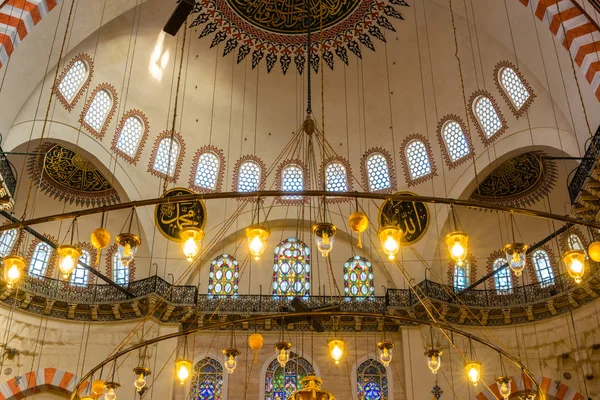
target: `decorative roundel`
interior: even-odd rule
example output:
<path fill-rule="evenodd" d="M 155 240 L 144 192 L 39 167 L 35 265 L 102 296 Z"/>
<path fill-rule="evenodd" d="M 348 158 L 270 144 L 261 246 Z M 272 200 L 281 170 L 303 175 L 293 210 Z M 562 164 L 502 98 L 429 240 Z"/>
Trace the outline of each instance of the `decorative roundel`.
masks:
<path fill-rule="evenodd" d="M 398 201 L 386 200 L 382 205 L 379 212 L 379 224 L 380 228 L 386 226 L 394 225 L 400 227 L 403 233 L 403 240 L 402 244 L 409 245 L 416 243 L 424 236 L 428 228 L 430 217 L 428 208 L 426 204 L 421 202 Z M 397 195 L 415 195 L 414 193 L 406 192 L 398 192 Z"/>
<path fill-rule="evenodd" d="M 396 31 L 389 18 L 403 20 L 402 15 L 394 6 L 409 7 L 405 0 L 308 0 L 310 13 L 306 9 L 306 0 L 275 1 L 269 0 L 199 0 L 194 9 L 195 18 L 190 27 L 201 27 L 200 39 L 214 34 L 210 47 L 215 47 L 224 42 L 223 56 L 236 51 L 238 64 L 251 53 L 251 61 L 253 69 L 265 58 L 268 72 L 270 72 L 278 59 L 284 75 L 288 70 L 293 60 L 299 73 L 303 72 L 306 62 L 307 35 L 310 15 L 310 26 L 312 32 L 310 66 L 318 73 L 321 50 L 323 55 L 323 61 L 333 70 L 334 54 L 348 65 L 348 50 L 361 59 L 363 47 L 376 50 L 371 37 L 386 42 L 384 30 Z"/>
<path fill-rule="evenodd" d="M 187 227 L 195 227 L 203 229 L 206 222 L 206 211 L 204 203 L 198 199 L 197 201 L 181 202 L 173 202 L 157 205 L 155 209 L 155 222 L 158 229 L 167 239 L 177 242 L 181 242 L 180 231 Z M 194 192 L 186 188 L 175 188 L 166 192 L 162 197 L 172 197 L 195 194 Z"/>

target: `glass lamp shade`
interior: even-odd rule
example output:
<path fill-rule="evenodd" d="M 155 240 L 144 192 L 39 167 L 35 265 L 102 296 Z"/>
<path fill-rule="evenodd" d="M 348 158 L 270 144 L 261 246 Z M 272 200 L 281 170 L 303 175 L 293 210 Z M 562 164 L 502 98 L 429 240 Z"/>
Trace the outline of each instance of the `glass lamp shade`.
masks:
<path fill-rule="evenodd" d="M 118 257 L 124 267 L 128 266 L 134 258 L 138 248 L 141 244 L 141 238 L 133 233 L 120 233 L 115 239 L 115 241 L 118 246 Z"/>
<path fill-rule="evenodd" d="M 203 230 L 195 227 L 188 227 L 183 229 L 182 229 L 180 233 L 182 248 L 185 257 L 190 263 L 198 255 L 201 246 L 201 242 L 204 238 L 204 234 Z"/>
<path fill-rule="evenodd" d="M 503 399 L 508 400 L 511 394 L 511 387 L 512 379 L 509 377 L 500 377 L 496 379 L 496 383 L 500 394 L 503 398 Z"/>
<path fill-rule="evenodd" d="M 391 342 L 387 341 L 382 341 L 377 344 L 377 347 L 379 351 L 379 356 L 380 360 L 385 367 L 389 366 L 392 360 L 392 351 L 395 345 Z"/>
<path fill-rule="evenodd" d="M 476 386 L 479 381 L 481 377 L 481 365 L 482 364 L 477 361 L 471 361 L 465 364 L 465 371 L 469 380 L 472 384 Z"/>
<path fill-rule="evenodd" d="M 139 392 L 147 385 L 146 377 L 151 374 L 151 372 L 148 368 L 142 367 L 138 367 L 133 369 L 133 371 L 137 378 L 134 382 L 134 385 L 138 393 Z"/>
<path fill-rule="evenodd" d="M 28 261 L 24 258 L 16 255 L 9 255 L 3 258 L 4 270 L 4 279 L 6 282 L 8 287 L 11 288 L 21 279 L 22 273 Z"/>
<path fill-rule="evenodd" d="M 425 352 L 425 355 L 427 359 L 427 364 L 429 368 L 434 375 L 438 372 L 441 366 L 441 359 L 442 351 L 435 349 L 430 349 Z"/>
<path fill-rule="evenodd" d="M 329 354 L 336 364 L 339 364 L 344 355 L 345 349 L 345 341 L 342 339 L 330 339 L 328 343 Z"/>
<path fill-rule="evenodd" d="M 57 248 L 59 268 L 65 279 L 67 279 L 75 269 L 82 254 L 81 249 L 75 246 L 71 245 L 62 245 Z"/>
<path fill-rule="evenodd" d="M 106 382 L 106 387 L 108 390 L 106 394 L 104 396 L 105 400 L 116 400 L 117 398 L 117 390 L 120 386 L 120 384 L 115 382 Z"/>
<path fill-rule="evenodd" d="M 383 252 L 387 255 L 390 260 L 394 260 L 396 256 L 400 249 L 402 237 L 402 231 L 399 227 L 395 226 L 387 226 L 379 229 L 378 236 L 381 244 Z"/>
<path fill-rule="evenodd" d="M 511 243 L 504 246 L 504 250 L 508 264 L 510 268 L 514 273 L 517 277 L 521 276 L 524 269 L 526 265 L 526 252 L 528 248 L 527 244 L 521 243 Z"/>
<path fill-rule="evenodd" d="M 191 375 L 192 363 L 190 360 L 184 359 L 179 359 L 175 361 L 175 370 L 176 376 L 180 384 L 184 385 Z"/>
<path fill-rule="evenodd" d="M 330 223 L 320 223 L 312 226 L 312 232 L 315 236 L 315 242 L 318 249 L 323 257 L 327 257 L 333 248 L 334 243 L 335 235 L 337 231 L 337 227 Z"/>
<path fill-rule="evenodd" d="M 568 274 L 574 279 L 576 283 L 580 283 L 585 273 L 585 260 L 586 256 L 584 250 L 571 250 L 566 252 L 565 252 L 562 258 L 565 265 L 567 269 Z"/>
<path fill-rule="evenodd" d="M 270 232 L 267 228 L 257 225 L 247 227 L 246 231 L 246 235 L 248 242 L 249 251 L 253 255 L 254 259 L 258 261 L 264 252 L 266 248 L 266 239 L 270 236 Z"/>
<path fill-rule="evenodd" d="M 102 380 L 95 380 L 92 384 L 91 388 L 93 393 L 98 396 L 102 394 L 106 389 L 106 385 L 104 381 Z"/>
<path fill-rule="evenodd" d="M 274 345 L 277 355 L 277 360 L 282 368 L 286 368 L 285 367 L 290 358 L 290 349 L 292 348 L 292 344 L 288 342 L 279 342 Z"/>
<path fill-rule="evenodd" d="M 242 353 L 237 349 L 233 348 L 231 349 L 225 349 L 222 351 L 224 358 L 224 363 L 227 370 L 229 374 L 233 373 L 237 365 L 237 360 L 239 356 Z"/>
<path fill-rule="evenodd" d="M 463 265 L 468 253 L 468 247 L 469 237 L 466 233 L 457 231 L 447 234 L 445 238 L 445 242 L 448 248 L 449 253 L 451 257 L 459 266 Z"/>

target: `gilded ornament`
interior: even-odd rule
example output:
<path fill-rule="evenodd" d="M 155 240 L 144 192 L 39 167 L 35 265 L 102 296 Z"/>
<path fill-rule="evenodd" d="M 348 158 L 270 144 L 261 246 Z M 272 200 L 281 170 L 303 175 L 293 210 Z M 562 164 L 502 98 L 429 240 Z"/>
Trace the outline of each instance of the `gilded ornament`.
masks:
<path fill-rule="evenodd" d="M 600 242 L 596 241 L 590 243 L 588 248 L 588 252 L 589 256 L 592 260 L 596 262 L 600 262 Z"/>
<path fill-rule="evenodd" d="M 106 389 L 106 385 L 104 381 L 102 380 L 95 380 L 92 384 L 92 392 L 97 395 L 101 395 Z"/>
<path fill-rule="evenodd" d="M 262 335 L 258 333 L 253 333 L 248 339 L 248 344 L 250 348 L 254 351 L 254 357 L 253 362 L 254 364 L 258 364 L 258 351 L 262 348 L 264 343 L 264 339 Z"/>
<path fill-rule="evenodd" d="M 348 219 L 348 223 L 350 228 L 353 232 L 357 233 L 358 237 L 357 247 L 362 249 L 361 233 L 367 230 L 369 225 L 369 221 L 367 215 L 363 212 L 358 211 L 351 214 Z"/>
<path fill-rule="evenodd" d="M 335 396 L 329 392 L 321 388 L 323 381 L 319 378 L 313 375 L 310 375 L 303 378 L 300 382 L 301 388 L 292 394 L 292 399 L 297 400 L 336 400 Z"/>

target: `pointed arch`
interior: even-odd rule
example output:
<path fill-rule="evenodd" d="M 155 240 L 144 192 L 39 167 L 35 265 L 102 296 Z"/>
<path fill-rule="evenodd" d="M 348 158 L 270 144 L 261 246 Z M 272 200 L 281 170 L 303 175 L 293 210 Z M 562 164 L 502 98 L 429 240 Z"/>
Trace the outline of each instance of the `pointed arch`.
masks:
<path fill-rule="evenodd" d="M 80 53 L 73 58 L 64 68 L 61 74 L 54 83 L 53 92 L 60 103 L 70 112 L 78 102 L 81 96 L 89 86 L 94 72 L 94 64 L 92 59 L 88 54 Z"/>
<path fill-rule="evenodd" d="M 513 293 L 513 288 L 518 286 L 518 280 L 515 275 L 511 272 L 510 268 L 506 267 L 502 271 L 495 274 L 489 281 L 488 287 L 495 289 L 496 294 L 501 295 L 508 295 Z M 507 264 L 506 255 L 503 251 L 499 250 L 491 253 L 487 260 L 487 272 L 490 273 Z"/>
<path fill-rule="evenodd" d="M 477 280 L 477 262 L 475 256 L 470 252 L 462 266 L 457 265 L 453 260 L 448 263 L 448 285 L 452 286 L 456 292 L 463 290 Z"/>
<path fill-rule="evenodd" d="M 417 134 L 412 134 L 405 138 L 401 146 L 401 152 L 400 156 L 404 171 L 405 178 L 409 187 L 419 184 L 431 179 L 437 175 L 437 169 L 433 157 L 433 153 L 430 145 L 428 141 L 424 136 Z"/>
<path fill-rule="evenodd" d="M 325 186 L 325 190 L 330 191 L 348 192 L 353 190 L 352 179 L 352 170 L 348 161 L 342 157 L 337 156 L 327 158 L 320 169 L 319 180 L 321 188 Z M 334 197 L 330 197 L 326 200 L 330 203 L 351 201 L 351 198 Z"/>
<path fill-rule="evenodd" d="M 155 141 L 148 165 L 148 172 L 157 177 L 166 179 L 170 182 L 175 183 L 179 178 L 182 162 L 185 155 L 185 143 L 179 132 L 165 131 L 158 135 Z M 171 144 L 171 135 L 174 141 Z"/>
<path fill-rule="evenodd" d="M 130 262 L 126 267 L 122 265 L 118 257 L 117 245 L 115 243 L 107 249 L 105 258 L 106 268 L 106 275 L 113 280 L 117 284 L 126 286 L 130 283 L 135 280 L 135 274 L 136 270 L 135 263 L 135 259 Z"/>
<path fill-rule="evenodd" d="M 80 116 L 79 122 L 87 131 L 101 141 L 105 134 L 109 124 L 115 113 L 118 101 L 117 91 L 110 83 L 102 83 L 96 87 L 90 96 Z"/>
<path fill-rule="evenodd" d="M 239 265 L 237 260 L 233 256 L 226 254 L 221 254 L 214 259 L 211 263 L 209 275 L 208 290 L 208 294 L 221 296 L 226 295 L 231 295 L 235 296 L 238 294 L 239 282 Z"/>
<path fill-rule="evenodd" d="M 587 239 L 581 230 L 577 226 L 573 226 L 559 236 L 559 241 L 560 247 L 563 252 L 571 250 L 584 250 L 587 254 L 587 250 L 589 243 Z"/>
<path fill-rule="evenodd" d="M 508 61 L 501 61 L 496 66 L 494 70 L 494 78 L 496 86 L 509 107 L 513 113 L 518 118 L 525 114 L 536 96 L 529 84 L 515 65 Z"/>
<path fill-rule="evenodd" d="M 300 382 L 305 376 L 314 375 L 315 371 L 313 365 L 305 358 L 292 351 L 290 354 L 290 358 L 284 368 L 281 367 L 277 359 L 273 359 L 269 364 L 265 373 L 264 384 L 264 400 L 272 400 L 290 398 L 292 393 L 301 387 Z"/>
<path fill-rule="evenodd" d="M 358 398 L 366 400 L 389 400 L 390 392 L 386 368 L 377 360 L 369 358 L 357 367 L 357 392 Z"/>
<path fill-rule="evenodd" d="M 207 145 L 197 150 L 193 160 L 193 168 L 190 175 L 189 184 L 191 189 L 200 193 L 220 192 L 225 170 L 225 159 L 223 150 L 211 145 Z"/>
<path fill-rule="evenodd" d="M 18 234 L 18 229 L 12 229 L 3 232 L 0 236 L 0 257 L 4 257 L 10 254 L 16 242 Z"/>
<path fill-rule="evenodd" d="M 145 114 L 141 111 L 137 109 L 132 109 L 123 115 L 117 127 L 112 143 L 111 148 L 118 156 L 132 164 L 136 165 L 140 158 L 147 139 L 150 127 L 149 122 Z"/>
<path fill-rule="evenodd" d="M 57 255 L 53 248 L 48 244 L 38 239 L 33 239 L 29 246 L 26 258 L 28 261 L 27 271 L 29 276 L 40 277 L 52 277 L 52 276 Z M 44 234 L 44 237 L 54 244 L 57 245 L 57 240 L 51 235 Z"/>
<path fill-rule="evenodd" d="M 471 159 L 474 155 L 474 149 L 470 133 L 467 129 L 466 124 L 458 115 L 450 114 L 443 117 L 438 124 L 437 129 L 437 134 L 438 142 L 442 150 L 442 154 L 449 169 L 455 168 Z"/>
<path fill-rule="evenodd" d="M 91 281 L 89 271 L 78 264 L 75 269 L 71 275 L 70 280 L 71 285 L 84 287 L 88 285 Z M 90 243 L 81 243 L 81 242 L 76 245 L 82 250 L 82 255 L 78 260 L 91 267 L 96 257 L 97 251 Z"/>
<path fill-rule="evenodd" d="M 479 134 L 482 141 L 486 147 L 490 145 L 506 131 L 507 127 L 506 121 L 496 101 L 488 91 L 484 90 L 476 90 L 469 99 L 469 114 Z"/>
<path fill-rule="evenodd" d="M 19 377 L 15 377 L 0 385 L 0 398 L 7 400 L 15 400 L 25 398 L 39 392 L 48 391 L 55 391 L 70 395 L 74 388 L 81 378 L 73 373 L 55 368 L 45 368 L 34 371 L 31 371 L 24 374 Z M 80 394 L 85 392 L 90 382 L 86 381 L 82 383 L 79 389 Z"/>
<path fill-rule="evenodd" d="M 243 156 L 237 160 L 233 170 L 232 191 L 243 192 L 261 191 L 265 189 L 265 183 L 266 167 L 263 161 L 257 156 L 248 154 Z"/>
<path fill-rule="evenodd" d="M 393 160 L 389 152 L 383 148 L 377 147 L 370 149 L 363 154 L 360 165 L 363 184 L 364 188 L 371 192 L 384 193 L 392 193 L 396 191 L 396 175 Z"/>
<path fill-rule="evenodd" d="M 553 251 L 550 247 L 544 245 L 537 249 L 527 256 L 527 265 L 530 281 L 539 283 L 540 287 L 546 287 L 554 285 L 557 277 L 559 275 L 557 265 L 557 261 Z"/>
<path fill-rule="evenodd" d="M 299 191 L 308 190 L 310 180 L 309 171 L 301 160 L 295 159 L 289 159 L 291 160 L 286 160 L 281 163 L 276 173 L 276 186 L 278 191 Z M 308 202 L 308 198 L 300 196 L 285 196 L 276 198 L 276 203 L 287 205 L 294 205 L 306 203 Z"/>
<path fill-rule="evenodd" d="M 191 383 L 191 399 L 200 399 L 223 400 L 223 383 L 224 377 L 223 372 L 223 368 L 220 362 L 211 357 L 205 357 L 197 362 L 194 366 L 192 382 Z"/>

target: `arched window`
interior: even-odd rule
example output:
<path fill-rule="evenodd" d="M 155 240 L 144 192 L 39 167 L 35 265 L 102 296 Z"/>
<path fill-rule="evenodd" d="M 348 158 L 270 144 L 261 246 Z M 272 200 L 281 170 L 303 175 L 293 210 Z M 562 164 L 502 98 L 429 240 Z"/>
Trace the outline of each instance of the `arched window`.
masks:
<path fill-rule="evenodd" d="M 212 295 L 238 295 L 239 272 L 239 268 L 237 260 L 233 256 L 226 254 L 222 254 L 214 259 L 211 263 L 209 277 L 208 292 Z"/>
<path fill-rule="evenodd" d="M 98 86 L 91 95 L 90 99 L 84 108 L 80 122 L 90 133 L 99 139 L 102 139 L 106 131 L 106 129 L 116 109 L 117 99 L 116 91 L 112 85 L 104 83 Z"/>
<path fill-rule="evenodd" d="M 325 187 L 327 191 L 331 191 L 346 192 L 348 189 L 347 171 L 345 166 L 341 162 L 337 161 L 333 161 L 327 164 L 325 172 L 325 178 L 326 182 Z"/>
<path fill-rule="evenodd" d="M 547 252 L 544 250 L 536 250 L 532 255 L 532 260 L 538 281 L 542 287 L 553 285 L 555 280 L 553 270 L 550 259 Z"/>
<path fill-rule="evenodd" d="M 406 146 L 406 155 L 411 179 L 415 180 L 431 173 L 432 171 L 430 162 L 425 144 L 419 140 L 413 140 Z"/>
<path fill-rule="evenodd" d="M 302 242 L 294 238 L 288 238 L 280 243 L 274 250 L 274 259 L 272 291 L 273 295 L 293 297 L 296 296 L 305 296 L 310 294 L 310 249 Z"/>
<path fill-rule="evenodd" d="M 91 58 L 86 54 L 79 54 L 70 61 L 61 74 L 56 83 L 53 90 L 59 100 L 68 111 L 72 110 L 84 90 L 89 84 L 93 71 L 93 63 Z"/>
<path fill-rule="evenodd" d="M 474 93 L 470 100 L 471 108 L 470 113 L 480 134 L 482 140 L 486 146 L 492 143 L 506 128 L 505 122 L 499 108 L 488 92 L 481 90 Z"/>
<path fill-rule="evenodd" d="M 147 119 L 144 114 L 137 110 L 131 110 L 123 116 L 117 129 L 117 133 L 113 142 L 112 149 L 119 155 L 126 160 L 134 164 L 139 160 L 140 154 L 148 132 L 149 128 Z"/>
<path fill-rule="evenodd" d="M 467 160 L 468 156 L 472 153 L 472 145 L 465 126 L 461 119 L 457 116 L 453 115 L 448 115 L 441 120 L 438 126 L 438 140 L 442 148 L 446 162 L 450 169 L 459 165 L 463 162 Z"/>
<path fill-rule="evenodd" d="M 576 234 L 575 233 L 571 233 L 568 237 L 568 244 L 569 250 L 584 250 L 585 252 L 585 248 L 580 237 Z"/>
<path fill-rule="evenodd" d="M 173 177 L 175 173 L 179 156 L 179 143 L 177 139 L 171 140 L 170 136 L 160 140 L 153 165 L 154 172 L 155 171 L 162 175 L 168 175 L 169 177 Z"/>
<path fill-rule="evenodd" d="M 390 190 L 392 187 L 392 182 L 390 172 L 390 167 L 388 163 L 388 158 L 382 152 L 373 152 L 367 157 L 365 162 L 367 181 L 369 190 L 373 192 Z"/>
<path fill-rule="evenodd" d="M 125 286 L 129 284 L 130 278 L 130 274 L 129 267 L 122 264 L 119 258 L 118 251 L 114 251 L 112 258 L 112 263 L 113 281 L 119 285 Z"/>
<path fill-rule="evenodd" d="M 194 367 L 194 373 L 191 385 L 191 394 L 190 399 L 197 400 L 221 400 L 223 397 L 223 369 L 221 364 L 216 360 L 210 357 L 206 357 L 197 362 Z"/>
<path fill-rule="evenodd" d="M 265 378 L 265 400 L 277 400 L 290 399 L 293 392 L 301 388 L 300 383 L 301 379 L 310 375 L 314 375 L 314 368 L 308 361 L 294 352 L 290 352 L 290 359 L 283 369 L 276 358 L 269 365 L 266 371 Z"/>
<path fill-rule="evenodd" d="M 202 191 L 216 191 L 218 182 L 219 172 L 221 168 L 219 157 L 212 151 L 207 151 L 200 153 L 197 157 L 196 170 L 194 180 L 194 187 Z"/>
<path fill-rule="evenodd" d="M 373 359 L 368 359 L 359 365 L 357 369 L 357 390 L 358 398 L 362 400 L 389 400 L 389 392 L 387 373 L 386 369 L 380 362 Z"/>
<path fill-rule="evenodd" d="M 28 270 L 30 275 L 39 276 L 45 276 L 51 258 L 52 250 L 50 246 L 46 243 L 41 241 L 36 244 L 33 253 L 31 257 Z"/>
<path fill-rule="evenodd" d="M 354 256 L 347 261 L 344 265 L 344 291 L 346 296 L 354 298 L 362 298 L 374 295 L 373 294 L 375 289 L 373 281 L 373 270 L 371 262 L 365 258 L 358 256 Z"/>
<path fill-rule="evenodd" d="M 514 65 L 506 61 L 502 61 L 495 67 L 495 75 L 496 85 L 497 85 L 512 111 L 519 117 L 525 112 L 533 100 L 534 95 L 529 85 Z"/>
<path fill-rule="evenodd" d="M 87 269 L 78 264 L 73 272 L 71 276 L 71 284 L 77 286 L 87 286 L 88 282 L 89 273 Z M 89 251 L 85 249 L 82 249 L 82 254 L 79 259 L 79 261 L 89 266 L 91 261 L 91 255 Z"/>
<path fill-rule="evenodd" d="M 0 257 L 4 257 L 10 254 L 12 250 L 16 240 L 17 234 L 17 229 L 12 229 L 3 232 L 0 236 Z"/>
<path fill-rule="evenodd" d="M 237 184 L 237 191 L 242 192 L 253 192 L 258 191 L 260 187 L 261 177 L 261 173 L 262 173 L 260 165 L 256 162 L 251 160 L 243 162 L 239 167 L 239 170 Z"/>
<path fill-rule="evenodd" d="M 457 292 L 461 291 L 465 289 L 469 286 L 470 268 L 470 262 L 467 260 L 465 260 L 462 265 L 454 264 L 453 279 L 453 286 L 455 291 Z"/>
<path fill-rule="evenodd" d="M 277 185 L 277 189 L 281 191 L 296 192 L 305 190 L 306 184 L 309 178 L 303 163 L 299 160 L 287 160 L 282 163 L 278 169 L 276 179 Z M 283 196 L 277 199 L 278 202 L 282 204 L 297 204 L 303 201 L 303 196 Z"/>
<path fill-rule="evenodd" d="M 509 267 L 506 267 L 499 272 L 494 275 L 495 286 L 496 288 L 496 292 L 500 294 L 508 294 L 512 293 L 513 283 L 512 285 L 511 271 Z M 508 264 L 507 260 L 504 258 L 497 258 L 493 263 L 493 270 L 495 271 L 504 266 Z"/>

